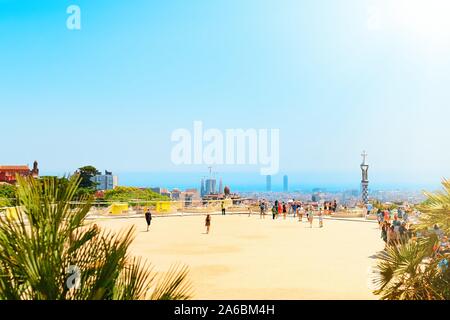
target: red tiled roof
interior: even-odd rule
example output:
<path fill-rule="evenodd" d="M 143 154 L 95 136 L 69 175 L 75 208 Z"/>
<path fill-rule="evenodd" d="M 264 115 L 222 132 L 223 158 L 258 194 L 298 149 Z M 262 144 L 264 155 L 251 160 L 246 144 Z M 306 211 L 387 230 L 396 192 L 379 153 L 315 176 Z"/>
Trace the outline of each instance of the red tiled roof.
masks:
<path fill-rule="evenodd" d="M 8 165 L 2 166 L 0 164 L 0 170 L 5 171 L 30 171 L 29 167 L 26 165 L 21 165 L 17 166 L 11 165 L 12 166 Z"/>

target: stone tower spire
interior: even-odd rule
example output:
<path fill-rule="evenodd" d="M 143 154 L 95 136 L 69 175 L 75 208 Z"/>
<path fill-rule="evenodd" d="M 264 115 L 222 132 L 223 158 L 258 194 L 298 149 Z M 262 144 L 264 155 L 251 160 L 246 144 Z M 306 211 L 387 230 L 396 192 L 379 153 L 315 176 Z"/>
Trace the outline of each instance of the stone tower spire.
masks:
<path fill-rule="evenodd" d="M 361 188 L 362 196 L 362 200 L 364 204 L 368 204 L 368 188 L 369 184 L 368 175 L 368 170 L 369 166 L 366 162 L 366 158 L 368 155 L 364 150 L 361 156 L 363 157 L 363 161 L 361 165 L 360 165 L 362 173 Z"/>

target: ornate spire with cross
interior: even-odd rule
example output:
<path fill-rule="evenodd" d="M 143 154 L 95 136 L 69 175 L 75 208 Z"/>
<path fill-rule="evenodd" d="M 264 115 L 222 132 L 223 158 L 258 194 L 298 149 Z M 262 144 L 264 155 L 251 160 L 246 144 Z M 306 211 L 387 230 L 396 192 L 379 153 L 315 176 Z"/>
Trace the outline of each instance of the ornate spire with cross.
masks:
<path fill-rule="evenodd" d="M 363 162 L 362 163 L 363 165 L 366 164 L 366 158 L 368 155 L 365 150 L 364 150 L 362 154 L 361 155 L 363 158 Z"/>
<path fill-rule="evenodd" d="M 365 150 L 361 155 L 363 157 L 363 161 L 360 167 L 361 167 L 362 175 L 361 185 L 362 199 L 365 204 L 369 204 L 368 197 L 369 190 L 368 188 L 369 184 L 368 175 L 369 164 L 366 164 L 366 159 L 368 155 Z"/>

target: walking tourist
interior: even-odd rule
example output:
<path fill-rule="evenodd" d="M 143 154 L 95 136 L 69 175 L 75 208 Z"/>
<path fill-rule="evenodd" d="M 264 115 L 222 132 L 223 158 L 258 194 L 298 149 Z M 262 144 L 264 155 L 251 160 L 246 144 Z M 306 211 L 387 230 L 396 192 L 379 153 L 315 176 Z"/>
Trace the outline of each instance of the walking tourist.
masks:
<path fill-rule="evenodd" d="M 300 205 L 298 209 L 299 212 L 298 213 L 299 222 L 302 222 L 304 211 L 305 211 L 303 205 Z"/>
<path fill-rule="evenodd" d="M 225 215 L 225 208 L 224 201 L 221 201 L 221 207 L 222 215 Z"/>
<path fill-rule="evenodd" d="M 323 226 L 323 216 L 324 212 L 322 208 L 321 207 L 318 215 L 319 221 L 319 227 L 322 228 Z"/>
<path fill-rule="evenodd" d="M 383 215 L 381 211 L 379 209 L 377 215 L 377 219 L 379 226 L 379 228 L 382 229 L 383 223 Z"/>
<path fill-rule="evenodd" d="M 259 204 L 260 210 L 260 219 L 262 219 L 263 218 L 265 209 L 265 205 L 263 201 L 260 201 L 260 206 Z"/>
<path fill-rule="evenodd" d="M 310 224 L 310 228 L 312 228 L 313 222 L 313 209 L 311 206 L 308 211 L 308 220 Z"/>
<path fill-rule="evenodd" d="M 398 241 L 398 237 L 396 231 L 395 233 L 395 229 L 394 225 L 390 225 L 389 230 L 388 228 L 387 241 L 389 246 L 393 246 L 397 245 Z"/>
<path fill-rule="evenodd" d="M 291 209 L 294 217 L 295 218 L 297 214 L 297 202 L 294 201 L 291 205 Z"/>
<path fill-rule="evenodd" d="M 386 222 L 389 222 L 390 220 L 390 215 L 388 210 L 385 210 L 383 216 L 384 214 L 384 219 L 382 219 Z"/>
<path fill-rule="evenodd" d="M 383 222 L 381 229 L 381 237 L 382 239 L 385 243 L 385 247 L 387 247 L 387 236 L 388 228 L 388 224 L 387 222 Z"/>
<path fill-rule="evenodd" d="M 151 224 L 152 216 L 150 210 L 151 209 L 147 209 L 146 214 L 145 212 L 145 217 L 147 225 L 147 232 L 149 231 L 149 227 Z"/>
<path fill-rule="evenodd" d="M 283 210 L 281 202 L 278 202 L 278 213 L 277 218 L 283 211 Z"/>
<path fill-rule="evenodd" d="M 206 230 L 206 234 L 209 234 L 211 222 L 211 218 L 210 214 L 207 214 L 205 221 Z"/>

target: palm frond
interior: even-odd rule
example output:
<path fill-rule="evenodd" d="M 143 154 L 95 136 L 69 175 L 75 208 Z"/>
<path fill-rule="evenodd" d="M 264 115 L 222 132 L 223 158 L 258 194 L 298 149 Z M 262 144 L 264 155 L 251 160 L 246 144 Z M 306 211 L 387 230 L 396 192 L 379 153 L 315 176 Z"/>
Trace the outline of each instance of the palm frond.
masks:
<path fill-rule="evenodd" d="M 187 279 L 189 268 L 185 265 L 176 264 L 171 266 L 169 270 L 165 274 L 158 282 L 151 296 L 151 300 L 186 300 L 191 298 L 192 294 L 192 285 Z"/>
<path fill-rule="evenodd" d="M 151 272 L 150 264 L 148 264 L 140 258 L 133 258 L 131 262 L 125 266 L 118 280 L 117 287 L 115 288 L 114 297 L 115 300 L 134 300 L 141 299 L 145 297 L 149 289 L 151 284 L 155 280 L 156 275 Z"/>
<path fill-rule="evenodd" d="M 48 299 L 52 300 L 65 299 L 138 299 L 145 297 L 157 274 L 152 274 L 150 266 L 139 258 L 131 258 L 128 253 L 129 247 L 133 240 L 135 232 L 134 228 L 115 233 L 101 230 L 97 227 L 85 225 L 85 219 L 91 207 L 92 197 L 88 195 L 74 201 L 81 180 L 76 174 L 63 182 L 56 178 L 48 178 L 41 180 L 18 177 L 17 198 L 18 205 L 16 218 L 0 214 L 0 299 Z M 185 266 L 178 273 L 176 269 L 171 269 L 159 286 L 152 298 L 171 299 L 188 299 L 186 279 L 188 271 Z M 80 282 L 75 288 L 70 281 L 73 275 L 73 270 L 77 271 L 75 275 Z"/>
<path fill-rule="evenodd" d="M 438 236 L 434 233 L 427 232 L 425 237 L 412 241 L 405 242 L 395 246 L 389 246 L 385 251 L 378 255 L 374 283 L 378 289 L 373 292 L 382 298 L 390 300 L 397 299 L 419 300 L 450 299 L 450 291 L 449 287 L 450 273 L 449 268 L 443 269 L 438 265 L 442 260 L 450 258 L 448 253 L 443 256 L 438 256 L 435 249 L 439 242 Z M 421 211 L 420 222 L 415 228 L 427 231 L 437 225 L 447 235 L 450 231 L 450 181 L 443 180 L 444 192 L 426 193 L 428 199 L 419 207 Z"/>

